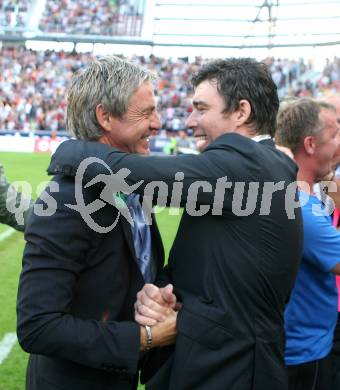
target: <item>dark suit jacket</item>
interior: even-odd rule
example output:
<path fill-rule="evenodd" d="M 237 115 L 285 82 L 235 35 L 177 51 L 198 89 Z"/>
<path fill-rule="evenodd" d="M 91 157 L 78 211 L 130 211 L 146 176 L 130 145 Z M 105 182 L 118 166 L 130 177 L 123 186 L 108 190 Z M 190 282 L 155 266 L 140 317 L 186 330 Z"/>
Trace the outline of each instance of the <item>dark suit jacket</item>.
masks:
<path fill-rule="evenodd" d="M 149 382 L 149 388 L 160 390 L 205 389 L 244 390 L 284 390 L 288 388 L 283 356 L 284 346 L 283 311 L 294 283 L 303 246 L 301 213 L 294 203 L 296 199 L 296 185 L 290 186 L 296 179 L 297 167 L 293 161 L 276 149 L 272 141 L 259 143 L 232 132 L 219 137 L 199 156 L 186 155 L 175 157 L 141 157 L 118 152 L 101 145 L 68 141 L 60 147 L 68 151 L 71 158 L 66 161 L 55 156 L 52 163 L 56 170 L 66 165 L 70 171 L 76 169 L 80 161 L 71 156 L 82 149 L 84 158 L 92 155 L 102 158 L 115 172 L 124 166 L 132 171 L 127 181 L 131 184 L 144 178 L 144 184 L 135 191 L 142 193 L 149 182 L 162 179 L 168 184 L 171 195 L 176 172 L 184 172 L 183 189 L 181 200 L 183 206 L 189 189 L 196 180 L 205 180 L 214 189 L 219 178 L 224 177 L 232 184 L 221 193 L 216 194 L 206 186 L 204 191 L 198 193 L 198 207 L 213 204 L 215 199 L 222 196 L 223 204 L 220 214 L 210 211 L 199 217 L 192 216 L 193 204 L 184 213 L 169 258 L 168 275 L 173 282 L 179 297 L 183 302 L 183 308 L 178 315 L 177 327 L 178 334 L 172 357 Z M 248 213 L 234 212 L 238 205 L 245 205 L 249 187 Z M 87 172 L 88 180 L 105 169 L 97 165 Z M 277 183 L 277 189 L 270 197 L 267 190 Z M 258 183 L 258 196 L 254 198 L 254 188 L 252 182 Z M 245 183 L 245 192 L 242 191 L 242 185 L 235 182 Z"/>
<path fill-rule="evenodd" d="M 138 291 L 142 288 L 144 281 L 136 262 L 130 224 L 121 217 L 116 227 L 106 234 L 100 234 L 89 228 L 78 212 L 67 207 L 66 204 L 76 204 L 74 178 L 66 177 L 61 170 L 53 179 L 59 186 L 59 192 L 53 192 L 48 189 L 37 201 L 37 205 L 52 205 L 51 196 L 56 200 L 54 214 L 47 217 L 32 215 L 25 234 L 26 244 L 23 259 L 23 269 L 20 277 L 17 306 L 18 323 L 17 330 L 19 342 L 23 349 L 30 353 L 27 375 L 27 390 L 47 390 L 51 389 L 80 390 L 136 389 L 138 380 L 137 371 L 140 355 L 140 335 L 139 326 L 133 322 L 133 305 Z M 164 257 L 162 244 L 156 224 L 151 225 L 152 245 L 152 255 L 158 269 L 162 268 Z M 106 206 L 92 214 L 96 223 L 102 226 L 111 226 L 117 215 L 117 210 L 107 203 Z M 86 205 L 95 200 L 101 191 L 101 187 L 92 186 L 83 190 Z"/>

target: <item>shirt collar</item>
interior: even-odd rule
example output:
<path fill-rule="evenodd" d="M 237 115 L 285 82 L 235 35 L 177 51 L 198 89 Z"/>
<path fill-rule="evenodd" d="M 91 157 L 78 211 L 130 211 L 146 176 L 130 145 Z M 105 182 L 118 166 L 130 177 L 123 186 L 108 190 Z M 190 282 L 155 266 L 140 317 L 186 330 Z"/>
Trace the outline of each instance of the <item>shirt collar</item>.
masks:
<path fill-rule="evenodd" d="M 268 134 L 264 134 L 262 135 L 258 135 L 254 137 L 251 138 L 252 140 L 256 142 L 260 142 L 264 140 L 271 139 L 271 136 Z"/>

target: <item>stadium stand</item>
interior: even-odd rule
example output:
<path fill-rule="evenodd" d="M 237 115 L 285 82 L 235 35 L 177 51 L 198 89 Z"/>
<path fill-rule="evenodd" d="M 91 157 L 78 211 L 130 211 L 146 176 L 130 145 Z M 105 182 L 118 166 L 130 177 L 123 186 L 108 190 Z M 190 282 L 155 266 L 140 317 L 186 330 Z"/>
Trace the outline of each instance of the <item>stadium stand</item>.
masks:
<path fill-rule="evenodd" d="M 65 130 L 64 114 L 66 107 L 66 100 L 65 93 L 74 72 L 86 65 L 92 57 L 90 54 L 68 53 L 51 51 L 37 52 L 20 48 L 1 48 L 0 53 L 0 130 L 22 130 L 26 131 L 43 130 Z M 189 79 L 191 74 L 205 61 L 201 58 L 197 58 L 195 62 L 189 63 L 186 58 L 175 61 L 153 57 L 147 58 L 134 56 L 131 60 L 148 68 L 155 71 L 160 76 L 156 91 L 158 95 L 163 130 L 176 131 L 185 129 L 185 119 L 191 108 L 190 96 L 191 90 Z M 287 95 L 298 96 L 315 96 L 340 90 L 339 80 L 340 76 L 339 58 L 327 62 L 322 73 L 314 72 L 312 64 L 305 64 L 303 60 L 295 61 L 269 58 L 265 61 L 272 71 L 273 77 L 278 86 L 281 98 Z"/>
<path fill-rule="evenodd" d="M 40 22 L 39 27 L 41 31 L 50 33 L 81 34 L 106 35 L 115 36 L 140 36 L 142 31 L 143 17 L 143 2 L 136 0 L 102 0 L 94 2 L 90 2 L 86 0 L 63 0 L 59 2 L 52 0 L 46 0 L 46 7 Z"/>
<path fill-rule="evenodd" d="M 0 3 L 0 26 L 13 28 L 18 27 L 22 27 L 26 25 L 27 20 L 28 12 L 32 4 L 31 0 L 2 0 Z"/>

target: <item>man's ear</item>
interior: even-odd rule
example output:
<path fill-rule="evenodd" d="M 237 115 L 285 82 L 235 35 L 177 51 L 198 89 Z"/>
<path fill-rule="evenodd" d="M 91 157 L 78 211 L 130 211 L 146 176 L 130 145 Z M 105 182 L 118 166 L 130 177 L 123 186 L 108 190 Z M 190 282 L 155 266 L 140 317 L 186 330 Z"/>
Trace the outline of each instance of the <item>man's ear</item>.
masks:
<path fill-rule="evenodd" d="M 308 136 L 304 138 L 303 144 L 305 151 L 308 155 L 314 155 L 316 147 L 316 141 L 314 136 Z"/>
<path fill-rule="evenodd" d="M 112 130 L 112 126 L 113 122 L 115 119 L 112 114 L 105 109 L 102 104 L 100 104 L 96 106 L 96 118 L 98 122 L 102 129 L 109 132 Z"/>
<path fill-rule="evenodd" d="M 245 124 L 248 120 L 251 114 L 251 106 L 248 100 L 244 99 L 240 100 L 238 109 L 235 111 L 236 115 L 236 124 L 237 126 L 241 126 Z"/>

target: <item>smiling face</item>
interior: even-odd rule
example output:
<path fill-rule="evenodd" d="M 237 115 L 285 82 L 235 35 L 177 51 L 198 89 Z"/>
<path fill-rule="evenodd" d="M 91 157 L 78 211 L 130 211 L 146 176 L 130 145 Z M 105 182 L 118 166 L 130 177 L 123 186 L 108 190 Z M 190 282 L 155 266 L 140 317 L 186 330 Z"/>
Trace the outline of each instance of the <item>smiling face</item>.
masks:
<path fill-rule="evenodd" d="M 222 113 L 225 108 L 225 103 L 223 97 L 218 93 L 216 81 L 211 80 L 205 80 L 196 87 L 193 99 L 193 110 L 186 122 L 187 127 L 192 129 L 197 140 L 197 146 L 200 151 L 204 150 L 210 143 L 223 134 L 235 131 L 236 127 L 236 113 Z"/>
<path fill-rule="evenodd" d="M 99 142 L 106 143 L 122 151 L 141 154 L 149 154 L 149 136 L 155 131 L 159 130 L 161 126 L 160 120 L 156 108 L 156 102 L 153 88 L 150 82 L 146 80 L 131 97 L 129 101 L 127 110 L 122 118 L 117 118 L 109 114 L 105 125 L 105 133 Z"/>

